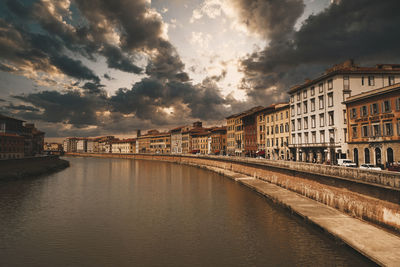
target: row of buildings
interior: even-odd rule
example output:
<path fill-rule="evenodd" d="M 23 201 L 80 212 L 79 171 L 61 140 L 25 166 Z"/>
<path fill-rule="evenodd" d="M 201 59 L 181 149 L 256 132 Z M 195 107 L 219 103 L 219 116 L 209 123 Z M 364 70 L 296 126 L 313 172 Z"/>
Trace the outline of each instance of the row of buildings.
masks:
<path fill-rule="evenodd" d="M 294 86 L 288 90 L 289 102 L 272 104 L 266 107 L 258 106 L 242 112 L 228 116 L 226 120 L 226 126 L 206 128 L 202 127 L 201 121 L 192 125 L 178 127 L 167 132 L 149 131 L 142 136 L 139 131 L 135 139 L 120 140 L 110 137 L 104 137 L 95 139 L 85 138 L 68 138 L 64 144 L 65 151 L 124 153 L 158 153 L 185 154 L 189 153 L 233 155 L 237 156 L 264 157 L 268 159 L 334 164 L 340 159 L 349 158 L 358 164 L 368 163 L 378 165 L 392 164 L 400 158 L 399 150 L 400 132 L 400 64 L 379 64 L 373 67 L 360 67 L 350 60 L 334 66 L 315 79 L 306 79 L 304 83 Z M 98 145 L 88 145 L 92 142 Z"/>
<path fill-rule="evenodd" d="M 160 132 L 157 130 L 150 130 L 145 134 L 141 134 L 140 129 L 137 133 L 136 138 L 132 138 L 120 140 L 112 136 L 92 138 L 72 137 L 65 139 L 63 147 L 65 152 L 92 153 L 119 153 L 123 154 L 138 153 L 181 154 L 224 154 L 226 150 L 226 127 L 216 127 L 206 128 L 202 126 L 202 122 L 196 122 L 191 125 L 178 127 L 166 132 Z"/>
<path fill-rule="evenodd" d="M 35 128 L 34 124 L 30 123 L 26 123 L 25 121 L 6 116 L 0 114 L 0 159 L 13 159 L 26 157 L 30 157 L 43 153 L 44 137 L 45 133 Z"/>

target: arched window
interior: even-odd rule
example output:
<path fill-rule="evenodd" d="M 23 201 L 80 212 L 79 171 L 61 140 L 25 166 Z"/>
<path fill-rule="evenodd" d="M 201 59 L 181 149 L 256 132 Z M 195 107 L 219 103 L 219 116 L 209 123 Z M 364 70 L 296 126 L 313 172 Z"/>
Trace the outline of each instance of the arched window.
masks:
<path fill-rule="evenodd" d="M 376 165 L 380 165 L 382 164 L 381 155 L 381 149 L 379 148 L 375 148 L 375 163 Z"/>
<path fill-rule="evenodd" d="M 371 162 L 370 159 L 370 150 L 367 148 L 365 148 L 364 151 L 364 163 L 369 164 Z"/>
<path fill-rule="evenodd" d="M 358 149 L 356 148 L 354 148 L 353 153 L 353 158 L 354 162 L 358 165 L 359 164 L 358 161 L 359 161 L 358 158 Z"/>
<path fill-rule="evenodd" d="M 393 163 L 394 161 L 393 153 L 393 149 L 389 147 L 387 150 L 387 162 L 389 163 Z"/>

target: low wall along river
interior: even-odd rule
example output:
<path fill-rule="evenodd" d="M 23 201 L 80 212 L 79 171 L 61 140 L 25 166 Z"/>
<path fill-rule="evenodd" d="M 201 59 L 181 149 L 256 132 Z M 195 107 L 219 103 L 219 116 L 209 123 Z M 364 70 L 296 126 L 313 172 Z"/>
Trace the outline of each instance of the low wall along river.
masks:
<path fill-rule="evenodd" d="M 400 233 L 400 174 L 383 171 L 369 171 L 351 168 L 292 162 L 276 161 L 268 161 L 260 159 L 237 158 L 214 156 L 168 155 L 130 154 L 89 154 L 67 153 L 73 155 L 97 157 L 129 158 L 151 160 L 160 160 L 203 167 L 214 167 L 257 178 L 295 192 L 339 210 L 352 216 L 369 221 L 394 230 Z"/>

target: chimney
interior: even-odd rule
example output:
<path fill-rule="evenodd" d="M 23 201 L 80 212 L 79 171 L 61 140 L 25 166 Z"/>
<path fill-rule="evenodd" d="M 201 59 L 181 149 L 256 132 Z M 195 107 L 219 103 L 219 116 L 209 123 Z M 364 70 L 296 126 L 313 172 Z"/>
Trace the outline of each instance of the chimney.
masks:
<path fill-rule="evenodd" d="M 136 131 L 137 133 L 137 138 L 141 136 L 141 130 L 140 129 Z"/>
<path fill-rule="evenodd" d="M 193 124 L 193 128 L 202 128 L 202 122 L 200 121 L 195 122 Z"/>

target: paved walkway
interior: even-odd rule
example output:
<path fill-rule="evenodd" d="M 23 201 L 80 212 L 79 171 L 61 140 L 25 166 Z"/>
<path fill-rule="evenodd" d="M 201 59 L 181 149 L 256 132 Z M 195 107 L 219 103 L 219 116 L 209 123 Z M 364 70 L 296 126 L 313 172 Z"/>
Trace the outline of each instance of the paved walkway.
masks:
<path fill-rule="evenodd" d="M 278 186 L 252 177 L 215 167 L 204 167 L 224 175 L 238 182 L 251 188 L 278 203 L 289 208 L 297 214 L 317 225 L 376 263 L 385 266 L 400 266 L 400 237 L 397 236 L 361 220 L 354 218 L 328 206 Z"/>
<path fill-rule="evenodd" d="M 385 231 L 368 223 L 349 216 L 337 210 L 323 204 L 300 195 L 270 183 L 252 178 L 254 179 L 239 179 L 238 182 L 250 187 L 263 195 L 288 207 L 296 213 L 314 223 L 341 240 L 378 264 L 386 266 L 400 266 L 400 237 Z"/>

